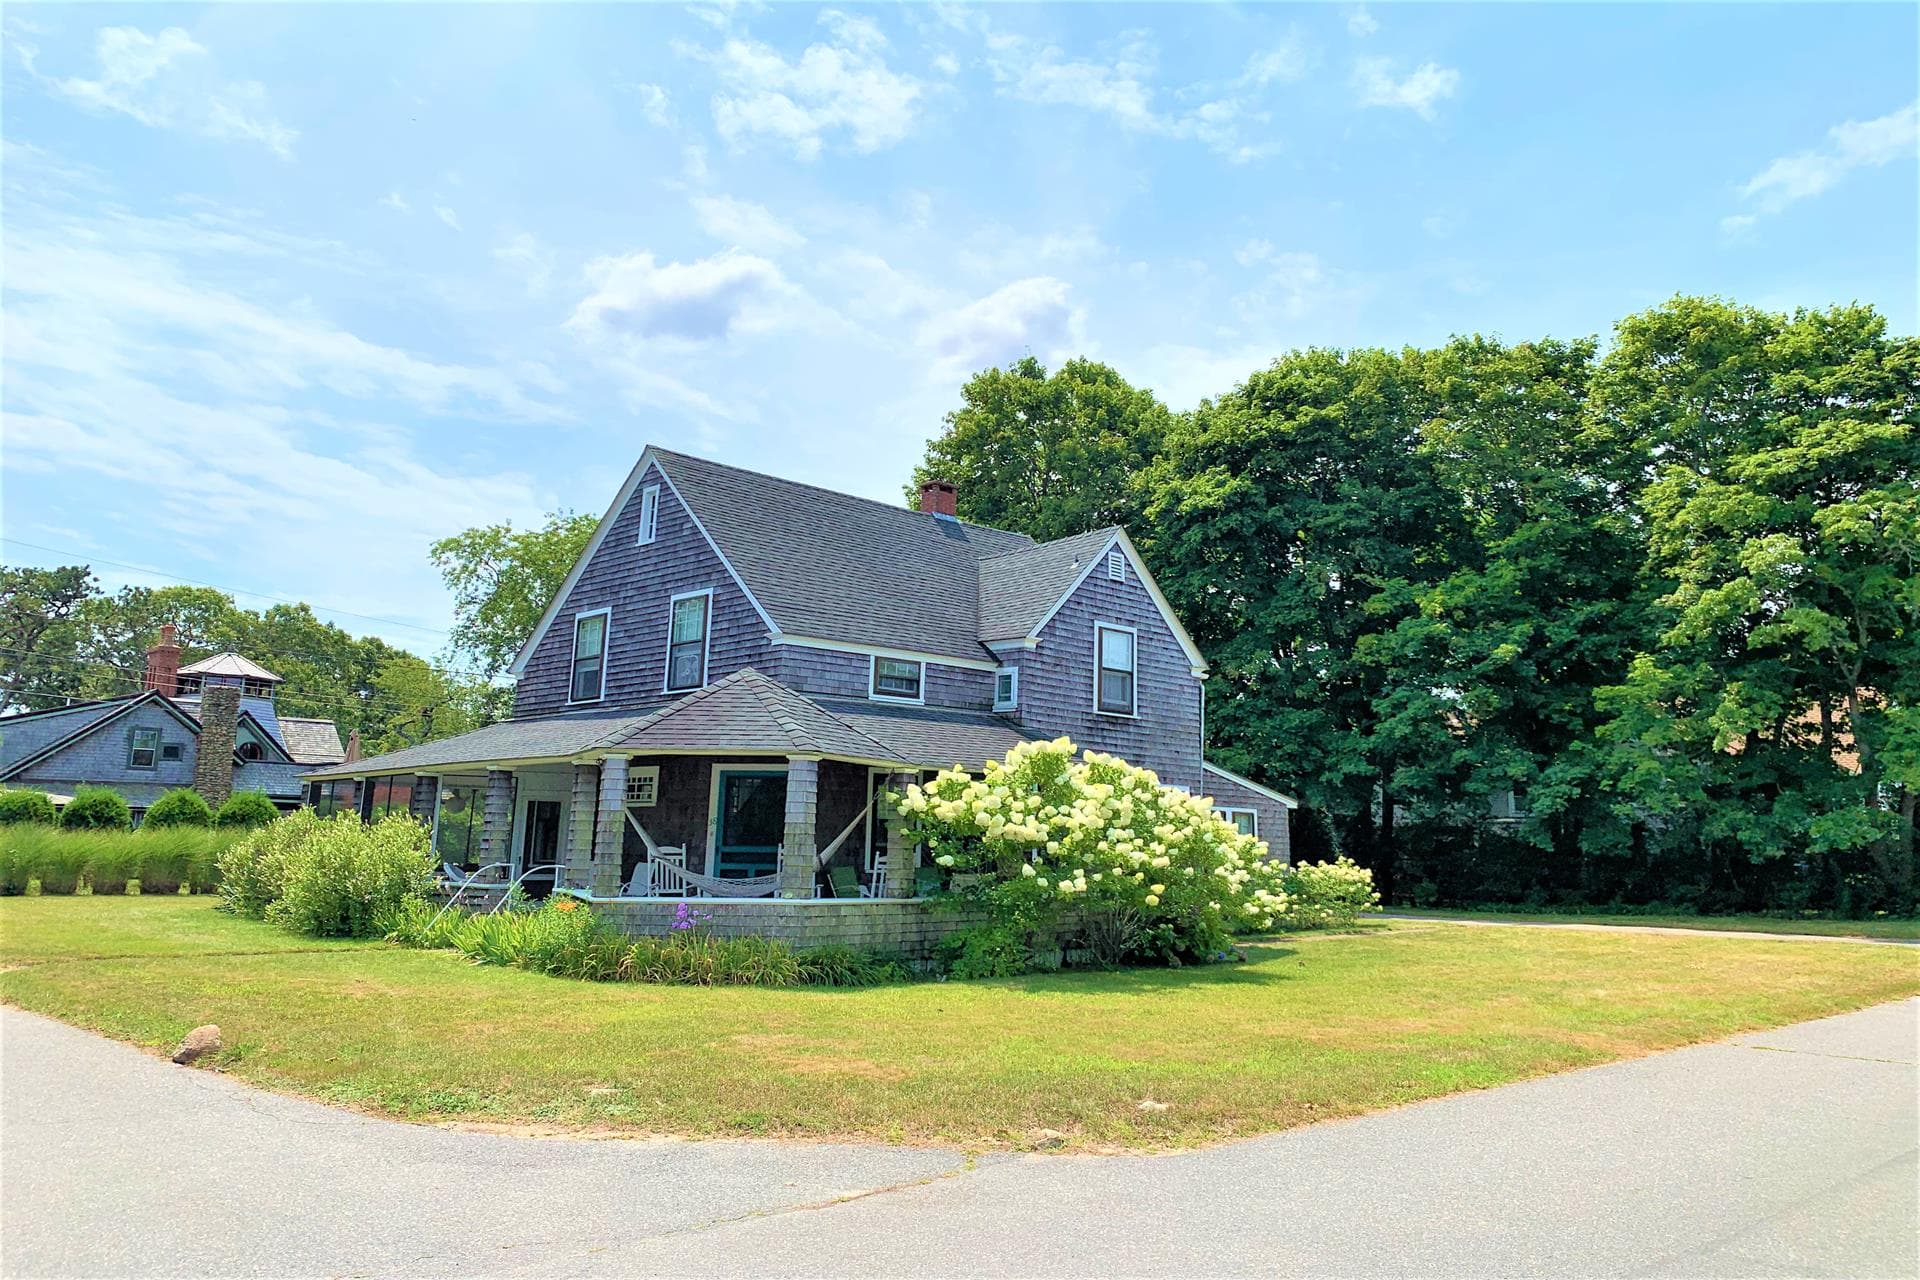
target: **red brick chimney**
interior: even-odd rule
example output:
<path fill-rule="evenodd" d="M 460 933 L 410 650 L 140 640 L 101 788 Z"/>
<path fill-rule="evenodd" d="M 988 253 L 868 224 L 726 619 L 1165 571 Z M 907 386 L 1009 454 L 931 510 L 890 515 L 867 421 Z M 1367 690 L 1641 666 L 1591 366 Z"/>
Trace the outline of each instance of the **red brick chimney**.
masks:
<path fill-rule="evenodd" d="M 950 481 L 931 479 L 920 483 L 920 511 L 928 513 L 957 518 L 957 488 Z"/>
<path fill-rule="evenodd" d="M 155 690 L 170 698 L 178 692 L 178 674 L 182 649 L 175 641 L 175 626 L 167 622 L 161 626 L 159 642 L 146 651 L 146 667 L 143 687 L 148 690 Z"/>

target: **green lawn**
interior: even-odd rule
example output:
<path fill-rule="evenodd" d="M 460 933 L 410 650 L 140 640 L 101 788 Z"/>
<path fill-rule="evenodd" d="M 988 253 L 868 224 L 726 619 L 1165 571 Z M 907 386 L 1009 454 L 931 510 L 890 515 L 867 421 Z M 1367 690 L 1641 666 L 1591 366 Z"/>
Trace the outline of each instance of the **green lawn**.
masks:
<path fill-rule="evenodd" d="M 212 1064 L 257 1084 L 400 1116 L 677 1134 L 841 1135 L 986 1147 L 1027 1144 L 1034 1129 L 1055 1128 L 1080 1148 L 1175 1146 L 1264 1131 L 1583 1066 L 1920 993 L 1920 953 L 1901 948 L 1822 946 L 1752 940 L 1411 924 L 1359 934 L 1280 939 L 1257 945 L 1248 965 L 964 983 L 924 983 L 858 991 L 675 988 L 575 983 L 369 943 L 309 943 L 216 913 L 206 898 L 73 897 L 0 899 L 0 998 L 152 1048 L 170 1048 L 190 1026 L 215 1021 L 230 1047 Z"/>
<path fill-rule="evenodd" d="M 1712 916 L 1607 914 L 1603 912 L 1574 914 L 1460 910 L 1394 907 L 1394 914 L 1441 919 L 1651 926 L 1716 931 L 1761 932 L 1788 935 L 1838 936 L 1920 940 L 1920 918 L 1889 918 L 1862 920 L 1822 918 L 1782 918 L 1753 915 Z"/>

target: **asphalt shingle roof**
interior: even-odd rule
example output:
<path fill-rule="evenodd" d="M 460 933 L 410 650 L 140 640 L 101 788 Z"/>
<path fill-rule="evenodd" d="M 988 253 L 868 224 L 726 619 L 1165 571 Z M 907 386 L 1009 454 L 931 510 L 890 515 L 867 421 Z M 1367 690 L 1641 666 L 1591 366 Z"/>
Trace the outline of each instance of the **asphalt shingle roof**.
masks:
<path fill-rule="evenodd" d="M 653 451 L 675 486 L 759 602 L 784 632 L 857 644 L 913 649 L 947 656 L 982 658 L 978 629 L 978 562 L 1034 545 L 1025 535 L 961 522 L 724 465 L 667 450 Z"/>
<path fill-rule="evenodd" d="M 344 760 L 346 754 L 334 720 L 281 716 L 278 721 L 284 746 L 293 760 L 301 764 L 326 764 Z"/>
<path fill-rule="evenodd" d="M 1091 558 L 1099 555 L 1119 530 L 1109 526 L 982 560 L 979 565 L 979 638 L 984 641 L 1019 639 L 1033 635 L 1039 620 L 1065 595 Z"/>
<path fill-rule="evenodd" d="M 866 701 L 820 698 L 818 704 L 860 733 L 887 745 L 882 758 L 929 768 L 949 768 L 958 765 L 974 770 L 981 769 L 988 758 L 999 758 L 1028 738 L 1008 721 L 988 713 L 943 708 L 875 703 Z"/>
<path fill-rule="evenodd" d="M 601 712 L 502 722 L 463 734 L 353 762 L 341 762 L 311 771 L 305 776 L 314 780 L 379 773 L 406 772 L 440 767 L 528 759 L 563 759 L 578 755 L 631 730 L 650 717 L 646 714 Z"/>
<path fill-rule="evenodd" d="M 753 668 L 745 668 L 649 716 L 640 724 L 613 739 L 608 745 L 640 753 L 652 750 L 696 750 L 818 754 L 868 759 L 891 759 L 887 746 L 863 735 L 803 695 L 777 683 Z"/>

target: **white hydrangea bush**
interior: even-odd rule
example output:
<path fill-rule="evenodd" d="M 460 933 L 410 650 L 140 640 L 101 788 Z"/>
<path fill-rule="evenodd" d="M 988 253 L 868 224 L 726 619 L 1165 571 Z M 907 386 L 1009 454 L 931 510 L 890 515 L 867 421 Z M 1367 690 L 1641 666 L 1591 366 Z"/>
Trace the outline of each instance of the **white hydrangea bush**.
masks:
<path fill-rule="evenodd" d="M 1232 933 L 1271 929 L 1289 913 L 1283 865 L 1268 860 L 1267 844 L 1214 815 L 1211 800 L 1163 786 L 1155 773 L 1094 750 L 1078 754 L 1070 738 L 1020 744 L 1002 761 L 989 761 L 980 779 L 953 769 L 892 799 L 933 862 L 957 872 L 983 875 L 978 893 L 1003 921 L 1031 931 L 1048 927 L 1073 908 L 1135 913 L 1149 927 L 1169 927 L 1183 949 L 1203 953 Z"/>
<path fill-rule="evenodd" d="M 1287 868 L 1283 878 L 1287 899 L 1287 910 L 1279 919 L 1286 928 L 1301 929 L 1351 926 L 1363 913 L 1380 911 L 1380 898 L 1375 890 L 1371 872 L 1343 855 L 1332 862 L 1298 863 Z"/>

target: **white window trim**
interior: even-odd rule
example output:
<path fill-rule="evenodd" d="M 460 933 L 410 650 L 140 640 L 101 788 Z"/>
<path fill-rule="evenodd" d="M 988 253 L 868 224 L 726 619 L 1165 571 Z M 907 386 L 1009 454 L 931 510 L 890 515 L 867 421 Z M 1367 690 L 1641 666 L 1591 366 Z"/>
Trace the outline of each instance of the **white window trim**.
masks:
<path fill-rule="evenodd" d="M 127 769 L 132 770 L 149 771 L 158 769 L 161 762 L 160 757 L 164 742 L 163 731 L 156 727 L 135 725 L 131 728 L 128 739 Z M 135 763 L 135 753 L 141 749 L 137 744 L 141 734 L 152 734 L 152 758 L 146 765 Z"/>
<path fill-rule="evenodd" d="M 869 701 L 924 705 L 927 679 L 927 665 L 923 660 L 876 654 L 871 654 L 869 666 Z M 877 664 L 883 657 L 892 662 L 912 663 L 919 668 L 918 695 L 912 697 L 880 692 L 877 685 Z"/>
<path fill-rule="evenodd" d="M 1138 718 L 1140 663 L 1137 629 L 1119 624 L 1096 621 L 1093 628 L 1092 706 L 1094 714 L 1120 718 Z M 1125 632 L 1132 637 L 1131 653 L 1133 662 L 1131 690 L 1131 709 L 1125 712 L 1102 709 L 1100 694 L 1100 677 L 1102 669 L 1101 631 Z"/>
<path fill-rule="evenodd" d="M 1009 711 L 1017 709 L 1019 705 L 1019 667 L 1003 667 L 995 675 L 993 711 Z M 1000 696 L 1000 680 L 1003 676 L 1009 678 L 1009 691 L 1007 699 L 1003 702 Z"/>
<path fill-rule="evenodd" d="M 657 482 L 643 486 L 641 493 L 641 505 L 637 545 L 645 545 L 656 541 L 661 487 Z"/>
<path fill-rule="evenodd" d="M 1237 816 L 1243 814 L 1250 815 L 1253 820 L 1253 829 L 1250 834 L 1256 838 L 1260 838 L 1259 823 L 1259 813 L 1257 809 L 1245 806 L 1215 806 L 1214 813 L 1230 823 L 1234 822 Z"/>
<path fill-rule="evenodd" d="M 634 766 L 630 764 L 627 770 L 625 788 L 623 794 L 623 808 L 657 808 L 659 796 L 659 784 L 661 769 L 660 765 Z M 638 800 L 634 796 L 634 783 L 640 780 L 645 780 L 651 783 L 648 798 Z"/>
<path fill-rule="evenodd" d="M 611 606 L 598 609 L 579 612 L 574 615 L 568 667 L 568 705 L 582 705 L 604 701 L 611 643 Z M 599 690 L 592 698 L 580 699 L 573 696 L 574 690 L 578 635 L 581 621 L 595 616 L 605 617 L 600 658 Z"/>
<path fill-rule="evenodd" d="M 698 590 L 674 594 L 669 601 L 666 642 L 663 652 L 663 668 L 662 693 L 690 693 L 706 687 L 709 682 L 713 600 L 714 588 L 706 588 Z M 671 657 L 673 646 L 673 618 L 679 602 L 698 597 L 706 598 L 704 614 L 704 631 L 702 639 L 701 680 L 697 686 L 671 687 Z"/>

